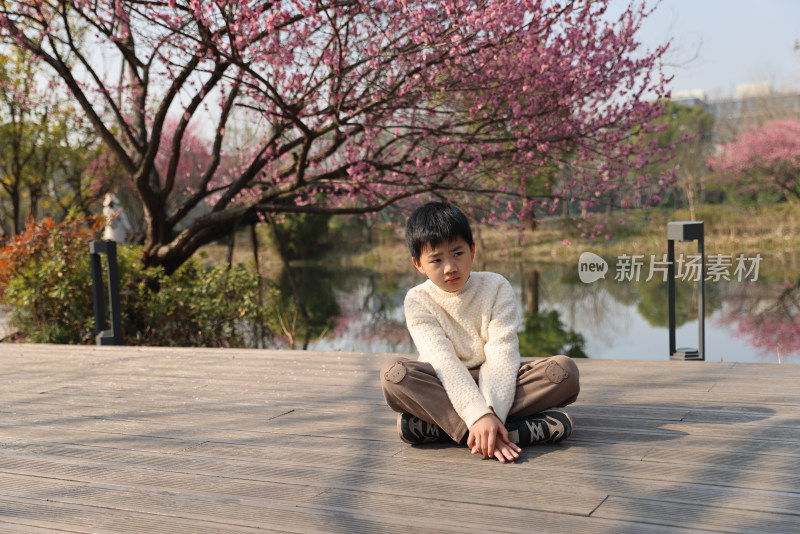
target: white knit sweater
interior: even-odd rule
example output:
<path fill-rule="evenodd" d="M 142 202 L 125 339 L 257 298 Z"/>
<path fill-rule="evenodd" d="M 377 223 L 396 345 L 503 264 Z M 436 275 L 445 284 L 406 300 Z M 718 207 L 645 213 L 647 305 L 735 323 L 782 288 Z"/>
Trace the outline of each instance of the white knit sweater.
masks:
<path fill-rule="evenodd" d="M 407 326 L 419 352 L 419 360 L 429 362 L 435 370 L 453 406 L 468 428 L 481 417 L 493 410 L 504 423 L 513 402 L 520 359 L 517 332 L 521 320 L 519 307 L 510 283 L 501 275 L 488 272 L 472 272 L 467 282 L 461 290 L 452 293 L 442 290 L 429 280 L 409 290 L 405 298 L 405 313 Z M 477 386 L 467 370 L 480 366 L 479 378 Z"/>

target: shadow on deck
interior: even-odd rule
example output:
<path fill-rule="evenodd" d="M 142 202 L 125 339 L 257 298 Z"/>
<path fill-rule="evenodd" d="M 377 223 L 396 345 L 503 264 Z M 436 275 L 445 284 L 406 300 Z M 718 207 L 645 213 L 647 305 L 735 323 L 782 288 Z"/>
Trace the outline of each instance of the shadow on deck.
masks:
<path fill-rule="evenodd" d="M 700 530 L 726 532 L 797 532 L 800 524 L 800 365 L 581 360 L 582 396 L 569 410 L 577 423 L 574 436 L 560 445 L 527 448 L 519 461 L 509 466 L 476 457 L 457 445 L 409 447 L 397 439 L 394 414 L 384 405 L 377 374 L 385 355 L 355 353 L 24 345 L 0 344 L 0 531 L 7 532 L 342 532 L 673 532 Z"/>

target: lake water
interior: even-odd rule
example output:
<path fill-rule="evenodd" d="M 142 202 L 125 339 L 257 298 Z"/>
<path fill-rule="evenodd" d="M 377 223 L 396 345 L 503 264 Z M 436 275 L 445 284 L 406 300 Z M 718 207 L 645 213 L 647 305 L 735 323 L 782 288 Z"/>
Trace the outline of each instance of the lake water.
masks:
<path fill-rule="evenodd" d="M 577 265 L 568 265 L 492 265 L 485 268 L 505 275 L 514 287 L 523 310 L 558 311 L 565 326 L 583 335 L 586 341 L 584 349 L 590 358 L 669 360 L 667 285 L 656 276 L 647 283 L 645 271 L 639 280 L 615 280 L 614 268 L 603 278 L 587 284 L 580 281 Z M 800 292 L 798 280 L 782 274 L 764 274 L 763 266 L 758 281 L 746 278 L 706 282 L 706 361 L 777 363 L 800 363 Z M 353 351 L 414 353 L 415 349 L 404 323 L 403 300 L 407 290 L 426 279 L 411 269 L 405 274 L 387 274 L 361 268 L 314 269 L 296 278 L 313 281 L 302 292 L 309 294 L 310 305 L 339 311 L 328 317 L 330 328 L 324 336 L 310 343 L 309 349 Z M 696 284 L 677 280 L 677 347 L 698 347 L 698 326 L 696 310 Z M 318 300 L 335 300 L 336 305 L 322 303 Z"/>

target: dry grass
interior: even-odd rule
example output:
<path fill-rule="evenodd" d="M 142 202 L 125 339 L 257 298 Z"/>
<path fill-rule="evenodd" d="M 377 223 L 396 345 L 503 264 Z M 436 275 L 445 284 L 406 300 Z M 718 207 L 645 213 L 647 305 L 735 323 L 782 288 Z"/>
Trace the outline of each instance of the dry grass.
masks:
<path fill-rule="evenodd" d="M 515 227 L 480 226 L 475 227 L 476 260 L 489 263 L 529 262 L 536 263 L 562 263 L 576 261 L 582 252 L 589 250 L 601 255 L 616 256 L 623 254 L 662 254 L 666 252 L 666 226 L 668 221 L 688 220 L 688 210 L 663 211 L 633 212 L 621 216 L 617 214 L 605 221 L 604 231 L 595 240 L 581 239 L 581 221 L 550 219 L 541 221 L 536 231 L 521 232 Z M 781 204 L 766 207 L 742 208 L 727 206 L 707 206 L 697 215 L 705 224 L 706 253 L 731 255 L 760 253 L 791 264 L 793 272 L 800 269 L 797 265 L 800 248 L 800 206 Z M 372 244 L 355 241 L 337 244 L 322 262 L 335 265 L 368 267 L 389 274 L 408 272 L 410 265 L 409 255 L 400 229 L 383 229 Z M 281 263 L 270 244 L 262 242 L 259 259 L 264 273 L 280 271 Z M 200 260 L 209 265 L 218 265 L 226 262 L 227 246 L 209 245 L 200 250 Z M 248 236 L 241 235 L 234 249 L 233 264 L 253 261 L 252 250 Z"/>
<path fill-rule="evenodd" d="M 577 223 L 560 220 L 547 221 L 538 231 L 520 236 L 512 233 L 497 237 L 497 230 L 487 234 L 485 241 L 491 243 L 496 255 L 533 261 L 567 261 L 575 259 L 584 251 L 591 250 L 599 254 L 617 255 L 622 254 L 654 254 L 667 252 L 666 228 L 669 221 L 689 220 L 688 212 L 680 210 L 669 212 L 630 213 L 622 223 L 618 215 L 605 221 L 606 225 L 600 237 L 593 240 L 580 238 L 580 230 L 575 227 Z M 706 252 L 733 255 L 740 253 L 770 255 L 796 255 L 800 248 L 800 208 L 788 205 L 779 205 L 766 208 L 734 208 L 727 206 L 710 206 L 699 212 L 698 220 L 704 221 Z"/>
<path fill-rule="evenodd" d="M 259 243 L 259 265 L 261 273 L 268 278 L 274 279 L 278 277 L 282 268 L 282 263 L 279 257 L 270 244 L 261 239 Z M 200 248 L 196 254 L 197 259 L 205 266 L 214 267 L 227 264 L 228 246 L 216 243 L 211 243 Z M 249 235 L 243 233 L 238 235 L 234 248 L 232 258 L 232 265 L 247 264 L 255 260 Z"/>

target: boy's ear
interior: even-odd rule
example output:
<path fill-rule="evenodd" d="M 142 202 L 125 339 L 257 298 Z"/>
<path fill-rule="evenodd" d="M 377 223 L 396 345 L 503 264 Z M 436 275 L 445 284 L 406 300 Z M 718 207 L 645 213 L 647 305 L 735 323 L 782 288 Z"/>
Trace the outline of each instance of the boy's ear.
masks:
<path fill-rule="evenodd" d="M 474 260 L 474 258 L 476 247 L 474 240 L 470 246 L 471 259 Z"/>
<path fill-rule="evenodd" d="M 413 257 L 412 258 L 412 262 L 417 269 L 421 274 L 425 274 L 424 268 L 419 260 Z"/>

